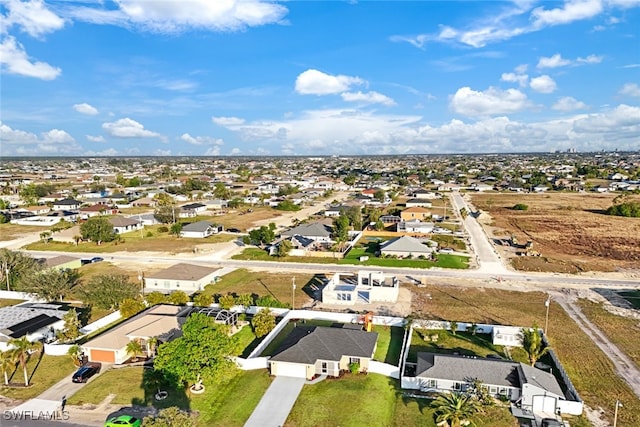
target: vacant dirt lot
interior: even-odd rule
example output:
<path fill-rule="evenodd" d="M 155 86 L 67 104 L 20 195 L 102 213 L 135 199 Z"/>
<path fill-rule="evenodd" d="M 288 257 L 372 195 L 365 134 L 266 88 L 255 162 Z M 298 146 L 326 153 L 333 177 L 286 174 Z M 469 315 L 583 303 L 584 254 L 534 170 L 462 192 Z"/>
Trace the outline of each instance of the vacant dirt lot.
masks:
<path fill-rule="evenodd" d="M 482 214 L 479 218 L 493 238 L 506 240 L 513 234 L 521 244 L 532 240 L 534 249 L 540 253 L 541 257 L 516 257 L 514 248 L 504 247 L 505 254 L 512 257 L 513 264 L 516 269 L 532 271 L 548 271 L 572 273 L 584 271 L 616 271 L 630 269 L 638 269 L 640 265 L 640 219 L 609 216 L 603 213 L 613 202 L 614 194 L 581 194 L 569 193 L 517 194 L 485 194 L 472 196 L 472 202 L 476 208 L 489 214 Z M 526 211 L 512 210 L 513 205 L 523 203 L 529 207 Z"/>

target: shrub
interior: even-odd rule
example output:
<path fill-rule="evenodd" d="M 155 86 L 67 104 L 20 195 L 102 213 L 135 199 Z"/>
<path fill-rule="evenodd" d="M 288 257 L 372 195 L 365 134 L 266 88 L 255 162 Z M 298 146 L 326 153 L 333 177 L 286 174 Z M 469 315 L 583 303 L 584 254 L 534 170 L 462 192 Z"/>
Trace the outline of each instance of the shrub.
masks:
<path fill-rule="evenodd" d="M 161 226 L 158 228 L 158 232 L 162 233 L 166 233 L 169 232 L 169 228 L 166 226 Z"/>
<path fill-rule="evenodd" d="M 360 368 L 360 364 L 356 362 L 355 362 L 348 364 L 349 368 L 349 369 L 352 374 L 356 374 L 359 372 Z"/>
<path fill-rule="evenodd" d="M 149 231 L 146 233 L 146 237 L 149 238 L 153 237 L 153 233 L 150 231 Z"/>
<path fill-rule="evenodd" d="M 640 217 L 640 202 L 627 202 L 625 203 L 613 205 L 607 209 L 606 213 L 609 215 L 628 217 Z"/>
<path fill-rule="evenodd" d="M 512 209 L 515 210 L 524 211 L 528 210 L 528 205 L 520 203 L 514 205 Z"/>

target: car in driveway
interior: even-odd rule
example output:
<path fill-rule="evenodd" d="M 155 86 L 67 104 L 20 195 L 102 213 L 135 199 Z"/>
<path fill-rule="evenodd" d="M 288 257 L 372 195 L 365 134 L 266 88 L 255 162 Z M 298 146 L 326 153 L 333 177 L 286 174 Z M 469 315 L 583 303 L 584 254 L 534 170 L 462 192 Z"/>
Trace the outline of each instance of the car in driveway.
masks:
<path fill-rule="evenodd" d="M 232 233 L 241 233 L 241 230 L 237 228 L 227 228 L 226 231 Z"/>
<path fill-rule="evenodd" d="M 91 377 L 99 372 L 101 368 L 101 364 L 94 362 L 89 362 L 82 365 L 73 375 L 71 380 L 75 383 L 86 383 Z"/>
<path fill-rule="evenodd" d="M 442 248 L 438 251 L 441 253 L 446 254 L 450 254 L 454 253 L 454 250 L 451 248 Z"/>
<path fill-rule="evenodd" d="M 100 262 L 104 260 L 104 258 L 100 257 L 94 257 L 90 259 L 91 263 L 95 263 Z"/>
<path fill-rule="evenodd" d="M 105 422 L 104 427 L 140 427 L 142 422 L 140 419 L 129 415 L 122 415 L 110 418 Z"/>

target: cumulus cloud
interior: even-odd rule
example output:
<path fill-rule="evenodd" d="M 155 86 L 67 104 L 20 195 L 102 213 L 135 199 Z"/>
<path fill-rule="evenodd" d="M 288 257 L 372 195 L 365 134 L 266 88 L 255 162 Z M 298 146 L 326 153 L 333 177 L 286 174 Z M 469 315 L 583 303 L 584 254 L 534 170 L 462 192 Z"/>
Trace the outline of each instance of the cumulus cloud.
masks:
<path fill-rule="evenodd" d="M 589 55 L 586 57 L 579 57 L 575 60 L 579 63 L 590 64 L 596 64 L 601 63 L 604 58 L 602 55 L 598 55 L 592 54 L 593 55 Z"/>
<path fill-rule="evenodd" d="M 387 106 L 391 106 L 396 105 L 395 101 L 387 96 L 374 91 L 364 92 L 359 91 L 357 92 L 345 92 L 341 94 L 342 100 L 349 102 L 359 102 L 369 104 L 382 104 Z"/>
<path fill-rule="evenodd" d="M 469 87 L 461 87 L 454 95 L 450 97 L 450 107 L 454 112 L 473 117 L 476 116 L 488 116 L 512 113 L 524 110 L 530 106 L 530 102 L 524 93 L 516 89 L 508 89 L 504 91 L 497 88 L 491 87 L 485 91 L 477 91 L 473 90 Z"/>
<path fill-rule="evenodd" d="M 180 138 L 181 140 L 193 145 L 223 145 L 224 143 L 222 139 L 205 136 L 198 136 L 194 137 L 187 133 L 184 133 Z"/>
<path fill-rule="evenodd" d="M 17 26 L 24 32 L 33 37 L 39 37 L 43 35 L 63 28 L 65 23 L 63 19 L 58 16 L 47 8 L 42 0 L 33 0 L 24 2 L 19 0 L 10 0 L 2 2 L 7 11 L 7 13 L 0 22 L 5 29 L 5 31 L 13 26 Z"/>
<path fill-rule="evenodd" d="M 96 115 L 100 112 L 97 109 L 89 104 L 85 103 L 80 103 L 82 104 L 74 104 L 73 108 L 78 112 L 82 114 L 89 115 Z"/>
<path fill-rule="evenodd" d="M 509 82 L 518 83 L 520 87 L 524 87 L 527 85 L 528 81 L 528 75 L 526 74 L 510 73 L 503 73 L 501 76 L 501 80 L 504 81 Z"/>
<path fill-rule="evenodd" d="M 11 36 L 7 36 L 0 44 L 0 64 L 7 73 L 20 75 L 37 78 L 44 80 L 52 80 L 59 76 L 61 72 L 60 68 L 54 67 L 44 62 L 30 60 L 22 45 Z"/>
<path fill-rule="evenodd" d="M 44 154 L 53 155 L 65 155 L 82 153 L 82 148 L 78 145 L 73 137 L 64 130 L 54 129 L 44 132 L 39 135 L 21 130 L 13 129 L 0 121 L 0 142 L 3 148 L 3 155 L 40 155 Z"/>
<path fill-rule="evenodd" d="M 216 116 L 212 117 L 212 122 L 216 124 L 224 127 L 242 125 L 245 121 L 244 119 L 236 117 L 214 117 Z"/>
<path fill-rule="evenodd" d="M 570 23 L 575 21 L 592 18 L 603 11 L 602 0 L 568 0 L 560 7 L 552 9 L 545 9 L 541 7 L 536 8 L 532 11 L 531 16 L 535 27 L 551 26 Z"/>
<path fill-rule="evenodd" d="M 542 75 L 531 79 L 530 83 L 530 87 L 534 90 L 540 93 L 550 93 L 554 92 L 557 88 L 557 84 L 550 76 L 546 75 Z"/>
<path fill-rule="evenodd" d="M 636 83 L 627 83 L 622 86 L 618 93 L 621 95 L 635 97 L 640 97 L 640 86 Z"/>
<path fill-rule="evenodd" d="M 97 136 L 90 135 L 86 135 L 87 140 L 91 141 L 92 142 L 101 142 L 99 143 L 105 142 L 105 138 L 102 136 L 101 135 Z"/>
<path fill-rule="evenodd" d="M 565 66 L 571 64 L 570 60 L 562 58 L 561 54 L 555 54 L 550 57 L 541 57 L 537 65 L 537 68 L 555 68 Z"/>
<path fill-rule="evenodd" d="M 359 77 L 346 76 L 344 75 L 330 75 L 314 69 L 309 69 L 299 74 L 296 80 L 295 89 L 299 94 L 321 95 L 336 94 L 348 91 L 352 86 L 367 83 Z"/>
<path fill-rule="evenodd" d="M 102 128 L 113 137 L 122 138 L 140 138 L 161 137 L 161 134 L 145 129 L 143 125 L 136 121 L 129 118 L 124 118 L 113 122 L 106 122 L 102 124 Z"/>
<path fill-rule="evenodd" d="M 573 111 L 587 108 L 586 104 L 580 101 L 579 101 L 572 97 L 561 97 L 553 104 L 552 109 L 565 112 Z"/>
<path fill-rule="evenodd" d="M 85 6 L 69 7 L 67 12 L 76 19 L 93 23 L 117 25 L 127 27 L 133 26 L 146 31 L 165 33 L 176 33 L 191 30 L 201 30 L 222 32 L 242 30 L 246 28 L 281 22 L 288 12 L 287 8 L 281 5 L 270 1 L 254 0 L 234 0 L 216 1 L 206 0 L 168 1 L 128 0 L 116 2 L 116 8 L 107 8 L 101 4 L 90 7 Z"/>

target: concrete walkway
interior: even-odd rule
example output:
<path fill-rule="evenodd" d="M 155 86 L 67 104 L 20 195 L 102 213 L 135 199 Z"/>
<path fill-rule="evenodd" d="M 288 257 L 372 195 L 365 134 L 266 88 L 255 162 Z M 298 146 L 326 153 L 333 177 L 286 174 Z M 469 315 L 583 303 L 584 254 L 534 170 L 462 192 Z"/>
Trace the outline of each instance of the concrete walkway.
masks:
<path fill-rule="evenodd" d="M 306 381 L 304 378 L 297 378 L 291 377 L 277 376 L 265 393 L 245 425 L 245 427 L 282 427 L 284 424 L 302 388 Z"/>

